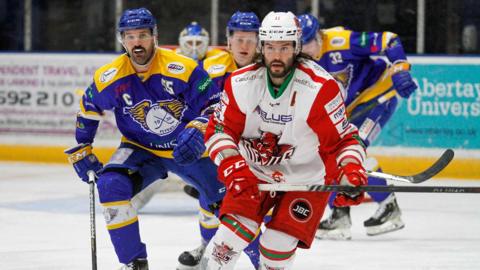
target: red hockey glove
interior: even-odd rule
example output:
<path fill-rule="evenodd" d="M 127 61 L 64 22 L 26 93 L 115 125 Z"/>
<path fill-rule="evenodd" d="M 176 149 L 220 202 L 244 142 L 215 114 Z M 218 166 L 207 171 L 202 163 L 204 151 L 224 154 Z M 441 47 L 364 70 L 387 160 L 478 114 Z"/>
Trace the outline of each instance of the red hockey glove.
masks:
<path fill-rule="evenodd" d="M 339 177 L 340 181 L 340 185 L 358 186 L 365 185 L 369 182 L 364 168 L 360 164 L 352 163 L 348 163 L 345 165 L 340 167 L 340 172 Z M 342 192 L 338 192 L 335 198 L 334 202 L 334 206 L 339 207 L 343 207 L 360 204 L 364 198 L 364 191 L 360 192 L 350 193 Z"/>
<path fill-rule="evenodd" d="M 217 170 L 218 170 L 219 179 L 224 183 L 228 191 L 232 193 L 234 198 L 243 193 L 247 195 L 254 200 L 259 198 L 258 182 L 258 178 L 253 174 L 245 160 L 241 155 L 236 155 L 222 160 Z"/>

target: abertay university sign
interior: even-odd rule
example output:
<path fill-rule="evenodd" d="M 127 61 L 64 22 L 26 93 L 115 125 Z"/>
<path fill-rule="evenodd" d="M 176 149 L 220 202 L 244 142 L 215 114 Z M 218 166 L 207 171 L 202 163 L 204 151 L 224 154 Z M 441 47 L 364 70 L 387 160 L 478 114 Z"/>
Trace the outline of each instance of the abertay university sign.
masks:
<path fill-rule="evenodd" d="M 419 88 L 408 100 L 402 100 L 397 111 L 385 128 L 375 144 L 379 146 L 407 146 L 412 147 L 447 148 L 480 149 L 480 58 L 474 57 L 409 57 L 412 64 L 412 75 Z"/>

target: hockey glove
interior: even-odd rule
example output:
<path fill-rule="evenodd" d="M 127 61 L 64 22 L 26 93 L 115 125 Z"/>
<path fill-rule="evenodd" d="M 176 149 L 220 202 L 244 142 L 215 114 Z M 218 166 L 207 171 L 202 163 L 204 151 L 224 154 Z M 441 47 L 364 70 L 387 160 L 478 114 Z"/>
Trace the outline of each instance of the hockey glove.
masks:
<path fill-rule="evenodd" d="M 206 149 L 204 142 L 204 135 L 199 129 L 195 128 L 186 128 L 180 132 L 177 138 L 177 144 L 173 150 L 173 157 L 175 162 L 180 165 L 187 165 L 191 164 L 201 158 Z"/>
<path fill-rule="evenodd" d="M 68 156 L 68 160 L 73 166 L 75 170 L 78 175 L 83 181 L 88 183 L 89 180 L 87 172 L 92 171 L 96 173 L 100 171 L 103 166 L 92 152 L 92 148 L 90 144 L 80 144 L 76 146 L 68 149 L 64 151 Z"/>
<path fill-rule="evenodd" d="M 245 194 L 252 199 L 257 200 L 259 199 L 258 178 L 253 174 L 244 158 L 240 155 L 235 155 L 222 160 L 217 170 L 218 170 L 219 179 L 226 185 L 227 191 L 232 193 L 234 197 L 236 197 L 241 194 Z"/>
<path fill-rule="evenodd" d="M 417 88 L 417 86 L 413 80 L 409 72 L 404 70 L 397 72 L 394 74 L 392 76 L 393 85 L 399 95 L 404 98 L 408 98 Z"/>
<path fill-rule="evenodd" d="M 368 184 L 368 179 L 366 173 L 364 169 L 360 164 L 352 163 L 348 163 L 345 165 L 340 167 L 340 172 L 339 177 L 340 181 L 340 185 L 356 186 L 360 186 Z M 360 192 L 351 193 L 343 192 L 338 192 L 334 200 L 334 206 L 339 207 L 343 207 L 360 204 L 364 198 L 364 192 L 362 191 Z"/>

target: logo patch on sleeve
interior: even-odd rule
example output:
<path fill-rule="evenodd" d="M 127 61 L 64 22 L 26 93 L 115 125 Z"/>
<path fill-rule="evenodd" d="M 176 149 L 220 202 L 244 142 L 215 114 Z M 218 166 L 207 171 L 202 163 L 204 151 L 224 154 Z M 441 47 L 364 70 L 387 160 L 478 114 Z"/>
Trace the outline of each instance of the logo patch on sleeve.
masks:
<path fill-rule="evenodd" d="M 178 62 L 172 62 L 167 64 L 167 69 L 170 73 L 177 74 L 181 74 L 185 72 L 185 67 L 182 63 Z"/>
<path fill-rule="evenodd" d="M 340 91 L 336 96 L 325 105 L 325 108 L 328 114 L 329 114 L 336 109 L 337 109 L 338 106 L 343 103 L 343 100 Z"/>
<path fill-rule="evenodd" d="M 342 46 L 344 45 L 346 41 L 344 37 L 334 37 L 330 42 L 331 45 L 334 46 L 338 46 L 336 47 Z"/>
<path fill-rule="evenodd" d="M 99 80 L 101 81 L 99 82 L 105 83 L 111 81 L 115 76 L 118 70 L 117 68 L 110 68 L 101 74 Z"/>
<path fill-rule="evenodd" d="M 223 73 L 226 68 L 226 66 L 222 64 L 217 64 L 210 66 L 207 71 L 209 75 L 210 74 L 218 74 Z"/>
<path fill-rule="evenodd" d="M 345 119 L 346 117 L 345 111 L 346 113 L 345 106 L 343 105 L 339 107 L 339 108 L 329 115 L 330 118 L 333 124 L 335 124 Z"/>

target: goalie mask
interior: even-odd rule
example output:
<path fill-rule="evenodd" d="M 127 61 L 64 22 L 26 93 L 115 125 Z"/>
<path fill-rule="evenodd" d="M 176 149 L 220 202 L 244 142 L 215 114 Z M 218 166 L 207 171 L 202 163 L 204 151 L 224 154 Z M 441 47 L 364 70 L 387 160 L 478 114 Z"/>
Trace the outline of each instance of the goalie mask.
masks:
<path fill-rule="evenodd" d="M 188 25 L 180 32 L 179 39 L 179 45 L 181 53 L 186 56 L 192 58 L 196 60 L 200 60 L 204 58 L 208 49 L 209 39 L 209 35 L 207 31 L 196 22 L 193 22 Z"/>

